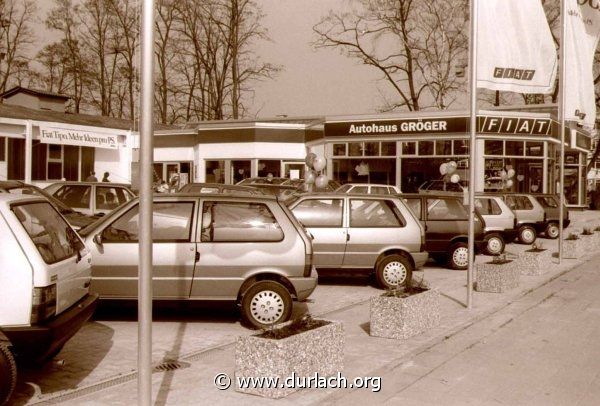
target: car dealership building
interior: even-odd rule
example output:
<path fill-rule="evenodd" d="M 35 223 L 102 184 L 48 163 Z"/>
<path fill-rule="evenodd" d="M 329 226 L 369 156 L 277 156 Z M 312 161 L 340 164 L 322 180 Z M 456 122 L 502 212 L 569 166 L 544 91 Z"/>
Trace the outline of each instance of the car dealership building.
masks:
<path fill-rule="evenodd" d="M 303 177 L 304 159 L 309 151 L 326 158 L 326 174 L 341 182 L 393 184 L 405 192 L 415 192 L 424 181 L 442 178 L 439 169 L 442 162 L 457 162 L 457 174 L 464 180 L 468 179 L 469 133 L 469 115 L 465 112 L 438 111 L 386 114 L 284 118 L 247 120 L 209 121 L 176 126 L 155 126 L 154 149 L 154 170 L 157 178 L 168 181 L 176 174 L 180 182 L 217 182 L 230 184 L 251 176 Z M 137 184 L 138 179 L 139 135 L 129 120 L 64 112 L 66 97 L 22 88 L 16 88 L 4 94 L 0 110 L 0 179 L 20 179 L 44 185 L 60 179 L 84 180 L 92 170 L 100 180 L 103 172 L 109 172 L 111 181 Z M 556 193 L 559 173 L 558 162 L 560 147 L 559 125 L 549 112 L 479 111 L 477 132 L 476 191 L 494 190 L 507 184 L 500 178 L 503 170 L 514 169 L 515 173 L 510 191 Z M 586 203 L 586 163 L 593 143 L 590 134 L 574 125 L 565 132 L 565 195 L 570 206 L 583 208 Z"/>

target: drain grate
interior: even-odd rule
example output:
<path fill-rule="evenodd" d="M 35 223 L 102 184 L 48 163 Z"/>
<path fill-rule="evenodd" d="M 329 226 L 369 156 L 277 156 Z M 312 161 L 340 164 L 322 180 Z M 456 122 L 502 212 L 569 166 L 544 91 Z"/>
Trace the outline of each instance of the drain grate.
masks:
<path fill-rule="evenodd" d="M 153 372 L 165 372 L 183 369 L 190 367 L 190 363 L 180 361 L 170 360 L 169 360 L 157 365 L 153 367 Z"/>

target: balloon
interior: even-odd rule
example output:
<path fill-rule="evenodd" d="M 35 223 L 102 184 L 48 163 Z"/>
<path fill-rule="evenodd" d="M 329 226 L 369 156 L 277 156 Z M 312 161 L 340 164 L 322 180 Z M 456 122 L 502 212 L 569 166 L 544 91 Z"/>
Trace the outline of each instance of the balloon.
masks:
<path fill-rule="evenodd" d="M 315 181 L 315 184 L 317 188 L 325 188 L 328 186 L 329 180 L 327 176 L 327 175 L 322 174 L 318 176 Z"/>
<path fill-rule="evenodd" d="M 457 168 L 457 164 L 455 161 L 451 161 L 447 163 L 447 173 L 451 175 L 455 172 L 456 172 Z"/>
<path fill-rule="evenodd" d="M 460 180 L 460 176 L 457 174 L 453 174 L 452 176 L 451 174 L 450 181 L 453 183 L 458 183 Z"/>
<path fill-rule="evenodd" d="M 513 186 L 513 181 L 510 179 L 506 181 L 506 187 L 509 188 Z"/>
<path fill-rule="evenodd" d="M 447 163 L 442 163 L 439 168 L 441 175 L 445 175 L 449 172 L 448 171 Z"/>
<path fill-rule="evenodd" d="M 314 171 L 310 170 L 311 171 L 307 171 L 305 175 L 305 183 L 308 184 L 312 184 L 315 182 L 316 178 Z"/>
<path fill-rule="evenodd" d="M 502 180 L 506 180 L 508 175 L 507 176 L 507 172 L 503 170 L 500 172 L 500 176 Z"/>
<path fill-rule="evenodd" d="M 316 157 L 313 162 L 313 167 L 316 171 L 320 171 L 325 168 L 326 164 L 326 162 L 325 158 L 321 157 Z"/>
<path fill-rule="evenodd" d="M 314 161 L 317 156 L 315 153 L 309 152 L 305 158 L 305 161 L 306 165 L 310 168 L 312 168 L 313 164 Z"/>
<path fill-rule="evenodd" d="M 520 174 L 521 175 L 517 175 L 517 180 L 520 182 L 524 180 L 524 175 Z"/>
<path fill-rule="evenodd" d="M 513 178 L 515 174 L 515 170 L 513 169 L 509 169 L 507 172 L 507 176 L 509 179 Z"/>

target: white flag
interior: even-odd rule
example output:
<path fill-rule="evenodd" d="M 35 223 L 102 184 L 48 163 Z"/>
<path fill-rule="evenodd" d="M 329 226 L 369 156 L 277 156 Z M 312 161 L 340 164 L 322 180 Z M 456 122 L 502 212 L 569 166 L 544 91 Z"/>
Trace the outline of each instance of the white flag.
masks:
<path fill-rule="evenodd" d="M 565 120 L 581 120 L 575 114 L 576 110 L 585 114 L 583 124 L 590 127 L 594 126 L 596 115 L 595 91 L 593 71 L 594 57 L 600 33 L 600 4 L 595 0 L 566 0 L 566 41 L 561 41 L 561 46 L 565 43 L 565 58 L 567 62 L 565 90 Z"/>
<path fill-rule="evenodd" d="M 557 68 L 557 58 L 556 49 L 546 17 L 540 0 L 478 0 L 477 61 L 477 87 L 487 88 L 492 90 L 509 91 L 524 93 L 549 93 L 553 91 Z"/>

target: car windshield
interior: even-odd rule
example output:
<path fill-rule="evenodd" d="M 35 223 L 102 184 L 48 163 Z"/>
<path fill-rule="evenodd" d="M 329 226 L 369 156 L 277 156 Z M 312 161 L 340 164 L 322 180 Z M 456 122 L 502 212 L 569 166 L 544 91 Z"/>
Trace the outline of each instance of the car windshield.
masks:
<path fill-rule="evenodd" d="M 12 206 L 12 210 L 19 221 L 37 248 L 44 261 L 49 264 L 55 263 L 74 255 L 75 251 L 70 241 L 69 230 L 72 231 L 67 223 L 56 212 L 48 202 L 40 202 L 38 203 L 30 203 Z"/>
<path fill-rule="evenodd" d="M 32 195 L 41 196 L 46 198 L 58 209 L 61 214 L 65 214 L 73 212 L 73 210 L 62 202 L 60 200 L 56 199 L 43 190 L 33 186 L 22 186 L 11 188 L 7 188 L 5 189 L 8 193 L 22 195 Z"/>

